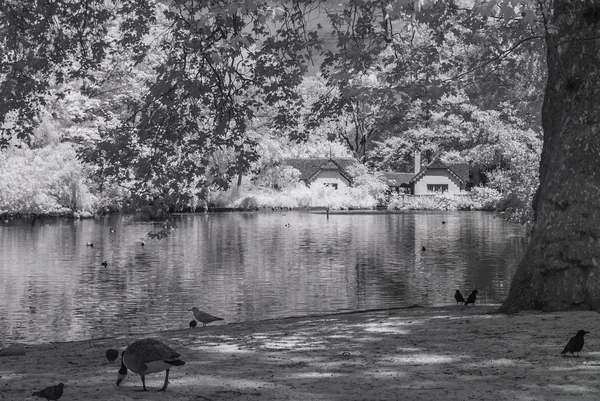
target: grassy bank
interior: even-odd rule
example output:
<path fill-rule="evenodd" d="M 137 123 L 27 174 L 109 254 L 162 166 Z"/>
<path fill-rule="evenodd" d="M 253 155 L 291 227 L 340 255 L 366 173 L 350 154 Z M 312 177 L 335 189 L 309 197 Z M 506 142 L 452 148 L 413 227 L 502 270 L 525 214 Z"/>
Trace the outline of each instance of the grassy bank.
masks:
<path fill-rule="evenodd" d="M 115 385 L 119 363 L 106 361 L 104 354 L 107 348 L 123 349 L 137 338 L 125 337 L 88 341 L 28 346 L 26 356 L 2 357 L 0 367 L 1 400 L 32 400 L 31 392 L 63 381 L 66 386 L 62 400 L 211 400 L 299 400 L 337 400 L 341 401 L 462 399 L 495 400 L 597 400 L 600 395 L 600 385 L 596 379 L 600 370 L 600 323 L 595 312 L 544 313 L 524 313 L 510 316 L 495 314 L 496 306 L 452 307 L 403 309 L 255 322 L 191 329 L 185 329 L 187 322 L 173 323 L 181 329 L 147 335 L 163 340 L 180 352 L 186 365 L 171 370 L 169 387 L 165 393 L 156 392 L 164 380 L 164 373 L 148 375 L 146 382 L 150 392 L 140 393 L 141 379 L 132 373 L 119 388 Z M 590 331 L 580 358 L 561 356 L 560 352 L 570 337 L 580 328 Z"/>

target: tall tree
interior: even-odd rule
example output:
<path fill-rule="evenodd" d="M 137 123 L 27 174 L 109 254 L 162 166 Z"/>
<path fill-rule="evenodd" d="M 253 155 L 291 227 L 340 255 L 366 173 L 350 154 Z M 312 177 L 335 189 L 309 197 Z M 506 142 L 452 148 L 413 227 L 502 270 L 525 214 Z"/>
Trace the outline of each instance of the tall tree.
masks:
<path fill-rule="evenodd" d="M 600 1 L 555 0 L 539 1 L 540 11 L 544 23 L 547 54 L 548 76 L 542 113 L 544 141 L 540 167 L 540 184 L 533 201 L 535 219 L 531 241 L 514 277 L 508 297 L 501 307 L 501 311 L 512 312 L 524 309 L 565 310 L 574 308 L 600 310 L 600 283 L 598 279 L 600 256 L 598 241 L 600 237 L 600 125 L 599 119 L 600 113 Z"/>

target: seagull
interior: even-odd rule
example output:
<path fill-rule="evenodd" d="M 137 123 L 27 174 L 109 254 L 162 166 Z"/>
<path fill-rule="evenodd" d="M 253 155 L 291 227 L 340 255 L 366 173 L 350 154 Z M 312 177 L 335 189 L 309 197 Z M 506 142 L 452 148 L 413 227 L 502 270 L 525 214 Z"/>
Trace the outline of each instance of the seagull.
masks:
<path fill-rule="evenodd" d="M 455 299 L 458 305 L 459 302 L 465 303 L 465 300 L 463 296 L 458 289 L 457 289 L 455 293 Z"/>
<path fill-rule="evenodd" d="M 215 321 L 224 320 L 223 318 L 217 317 L 201 311 L 196 307 L 193 307 L 193 308 L 189 310 L 193 312 L 193 314 L 194 318 L 202 323 L 203 323 L 203 327 L 210 323 Z"/>
<path fill-rule="evenodd" d="M 475 289 L 468 297 L 464 304 L 465 305 L 469 305 L 467 304 L 471 303 L 475 306 L 476 296 L 478 293 L 477 289 L 476 291 Z"/>
<path fill-rule="evenodd" d="M 109 362 L 113 362 L 118 358 L 119 354 L 118 350 L 112 349 L 108 349 L 106 352 L 106 357 Z"/>
<path fill-rule="evenodd" d="M 91 247 L 93 247 L 93 243 L 91 242 L 86 242 L 86 246 Z"/>
<path fill-rule="evenodd" d="M 198 325 L 197 324 L 195 320 L 191 320 L 189 323 L 190 328 L 194 328 Z"/>
<path fill-rule="evenodd" d="M 579 353 L 582 349 L 584 344 L 584 335 L 590 332 L 583 330 L 579 330 L 574 337 L 570 339 L 564 349 L 561 353 L 561 355 L 570 352 L 575 358 L 575 351 L 577 354 L 579 357 Z"/>
<path fill-rule="evenodd" d="M 117 386 L 126 377 L 128 369 L 140 375 L 143 385 L 143 391 L 147 391 L 145 384 L 145 375 L 160 372 L 166 370 L 165 382 L 162 388 L 157 391 L 162 391 L 166 390 L 169 383 L 168 380 L 170 368 L 174 366 L 181 366 L 186 363 L 178 358 L 181 355 L 159 340 L 148 338 L 135 341 L 122 352 L 122 363 L 118 375 Z"/>
<path fill-rule="evenodd" d="M 63 392 L 64 385 L 63 383 L 59 383 L 58 385 L 48 387 L 42 390 L 33 393 L 32 396 L 36 396 L 41 398 L 45 398 L 47 400 L 57 400 L 62 396 Z"/>

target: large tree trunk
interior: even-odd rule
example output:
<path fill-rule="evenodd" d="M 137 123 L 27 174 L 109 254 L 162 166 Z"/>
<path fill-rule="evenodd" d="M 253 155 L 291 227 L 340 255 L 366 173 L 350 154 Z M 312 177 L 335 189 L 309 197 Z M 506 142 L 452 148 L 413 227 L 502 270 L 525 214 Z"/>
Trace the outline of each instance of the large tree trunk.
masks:
<path fill-rule="evenodd" d="M 544 140 L 540 169 L 540 186 L 534 199 L 535 221 L 531 241 L 514 277 L 508 297 L 500 309 L 504 312 L 514 312 L 526 309 L 559 310 L 578 309 L 600 310 L 600 52 L 600 0 L 555 0 L 541 3 L 551 4 L 552 9 L 546 10 L 548 79 L 542 113 Z"/>

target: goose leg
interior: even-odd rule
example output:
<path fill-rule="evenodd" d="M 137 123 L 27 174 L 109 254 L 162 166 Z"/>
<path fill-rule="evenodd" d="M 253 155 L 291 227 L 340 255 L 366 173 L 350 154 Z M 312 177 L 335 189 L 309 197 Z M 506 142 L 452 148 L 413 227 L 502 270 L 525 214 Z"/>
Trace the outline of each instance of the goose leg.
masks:
<path fill-rule="evenodd" d="M 147 391 L 146 387 L 145 386 L 145 376 L 143 375 L 141 375 L 141 379 L 143 384 L 143 389 L 139 391 Z"/>
<path fill-rule="evenodd" d="M 167 369 L 166 372 L 165 381 L 163 387 L 159 390 L 157 391 L 164 391 L 166 390 L 169 383 L 168 381 L 169 373 L 169 369 Z"/>

